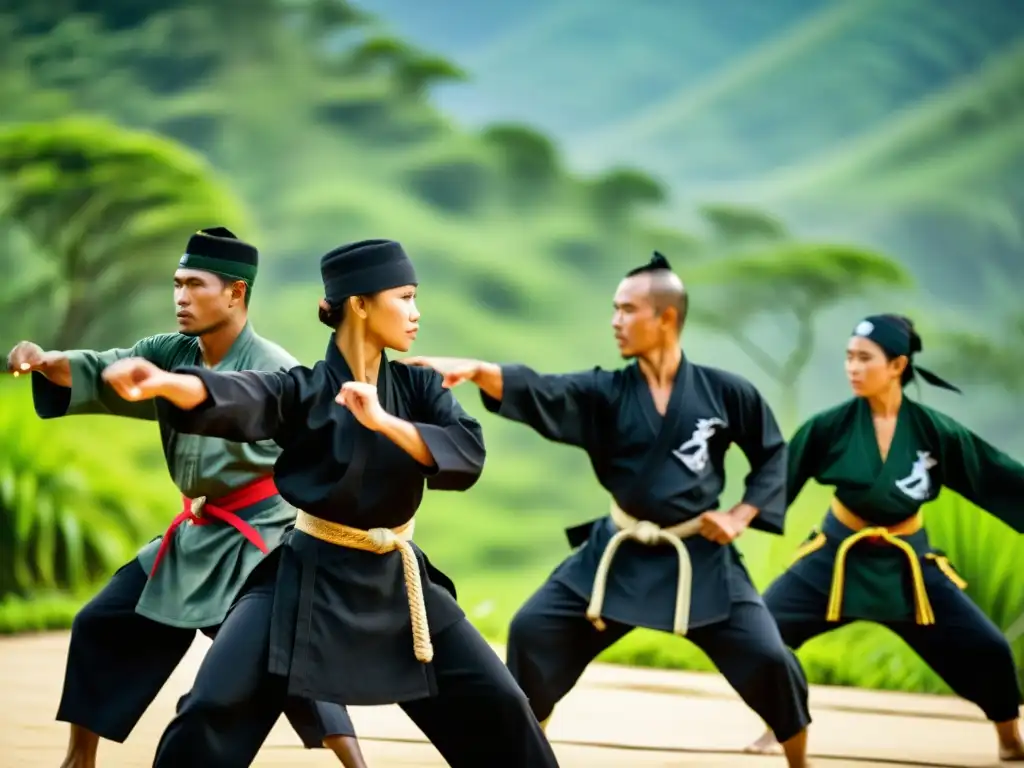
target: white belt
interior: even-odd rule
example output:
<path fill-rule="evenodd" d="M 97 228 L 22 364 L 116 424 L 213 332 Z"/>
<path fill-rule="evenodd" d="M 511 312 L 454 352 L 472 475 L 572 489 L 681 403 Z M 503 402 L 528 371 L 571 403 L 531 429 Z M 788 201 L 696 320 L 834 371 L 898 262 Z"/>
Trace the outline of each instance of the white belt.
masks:
<path fill-rule="evenodd" d="M 666 543 L 674 546 L 678 555 L 679 568 L 673 629 L 673 633 L 682 636 L 687 633 L 692 589 L 692 563 L 687 549 L 682 540 L 698 534 L 702 525 L 700 517 L 663 529 L 655 523 L 634 518 L 622 510 L 613 499 L 610 512 L 612 521 L 619 529 L 610 539 L 603 553 L 595 575 L 590 603 L 586 612 L 587 617 L 597 629 L 603 631 L 606 626 L 600 615 L 603 606 L 607 580 L 613 558 L 622 542 L 628 539 L 650 546 Z"/>

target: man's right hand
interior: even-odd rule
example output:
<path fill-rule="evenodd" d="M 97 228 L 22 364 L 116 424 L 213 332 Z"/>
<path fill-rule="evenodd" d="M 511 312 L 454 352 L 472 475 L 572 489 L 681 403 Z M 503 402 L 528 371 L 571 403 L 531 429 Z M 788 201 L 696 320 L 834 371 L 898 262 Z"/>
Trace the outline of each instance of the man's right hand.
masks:
<path fill-rule="evenodd" d="M 467 381 L 474 381 L 486 364 L 478 360 L 463 358 L 441 357 L 409 357 L 395 361 L 409 366 L 432 368 L 443 376 L 442 386 L 449 389 Z"/>
<path fill-rule="evenodd" d="M 62 365 L 66 360 L 63 354 L 56 352 L 46 352 L 37 344 L 27 341 L 22 341 L 13 348 L 7 357 L 6 371 L 16 377 L 36 371 L 60 386 L 71 386 L 70 368 L 66 365 Z"/>

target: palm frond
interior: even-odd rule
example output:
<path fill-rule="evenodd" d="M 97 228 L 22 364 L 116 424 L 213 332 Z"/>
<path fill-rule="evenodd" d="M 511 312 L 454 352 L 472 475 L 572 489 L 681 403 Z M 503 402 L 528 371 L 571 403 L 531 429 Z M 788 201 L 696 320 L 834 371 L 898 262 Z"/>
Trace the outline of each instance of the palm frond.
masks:
<path fill-rule="evenodd" d="M 87 446 L 53 440 L 42 422 L 35 418 L 24 395 L 16 395 L 14 385 L 0 388 L 0 535 L 0 598 L 11 593 L 25 595 L 40 589 L 73 590 L 88 586 L 130 558 L 138 545 L 150 535 L 156 521 L 163 517 L 160 501 L 132 487 L 132 479 L 107 463 L 115 458 L 111 455 L 99 456 Z M 134 495 L 146 499 L 142 503 L 129 501 Z"/>

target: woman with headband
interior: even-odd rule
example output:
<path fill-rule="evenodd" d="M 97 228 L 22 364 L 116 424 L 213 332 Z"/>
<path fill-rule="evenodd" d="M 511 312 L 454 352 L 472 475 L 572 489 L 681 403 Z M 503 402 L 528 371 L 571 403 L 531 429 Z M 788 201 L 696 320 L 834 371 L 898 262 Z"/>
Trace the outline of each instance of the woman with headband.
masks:
<path fill-rule="evenodd" d="M 930 546 L 920 507 L 946 487 L 1002 520 L 1018 532 L 1024 532 L 1024 467 L 948 416 L 905 396 L 902 389 L 917 376 L 935 386 L 959 392 L 957 388 L 915 364 L 914 356 L 923 347 L 910 319 L 889 314 L 868 317 L 857 325 L 847 345 L 846 371 L 854 397 L 809 419 L 789 443 L 787 501 L 790 505 L 810 478 L 836 490 L 823 523 L 798 550 L 794 563 L 763 594 L 788 646 L 796 650 L 810 639 L 859 619 L 883 624 L 902 638 L 961 697 L 976 704 L 996 726 L 1001 760 L 1024 760 L 1024 749 L 1018 729 L 1020 696 L 1011 649 L 999 629 L 962 591 L 966 585 L 943 554 Z M 760 752 L 777 751 L 770 731 L 749 749 Z"/>

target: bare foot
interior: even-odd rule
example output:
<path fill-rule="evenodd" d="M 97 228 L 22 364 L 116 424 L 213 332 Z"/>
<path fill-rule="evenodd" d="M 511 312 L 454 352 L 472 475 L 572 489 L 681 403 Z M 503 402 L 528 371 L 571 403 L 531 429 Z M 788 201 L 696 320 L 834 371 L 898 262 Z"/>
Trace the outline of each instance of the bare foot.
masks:
<path fill-rule="evenodd" d="M 1008 762 L 1020 762 L 1024 761 L 1024 744 L 1019 741 L 1015 744 L 1006 744 L 1000 743 L 999 750 L 999 757 L 1001 761 Z"/>
<path fill-rule="evenodd" d="M 1001 761 L 1010 762 L 1019 762 L 1024 761 L 1024 742 L 1021 738 L 1017 720 L 1013 720 L 995 724 L 999 741 L 999 757 Z"/>
<path fill-rule="evenodd" d="M 767 729 L 762 736 L 750 745 L 744 748 L 744 752 L 749 754 L 772 755 L 779 755 L 783 754 L 783 749 L 776 739 L 773 732 Z"/>

